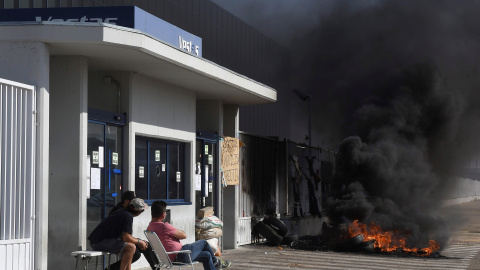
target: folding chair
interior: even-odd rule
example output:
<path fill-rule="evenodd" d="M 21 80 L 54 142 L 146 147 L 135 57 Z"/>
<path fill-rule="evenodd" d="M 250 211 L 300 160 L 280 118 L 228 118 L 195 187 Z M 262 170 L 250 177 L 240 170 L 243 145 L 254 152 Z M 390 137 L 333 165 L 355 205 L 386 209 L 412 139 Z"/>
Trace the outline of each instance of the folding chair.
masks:
<path fill-rule="evenodd" d="M 184 250 L 169 252 L 166 251 L 158 236 L 155 232 L 146 230 L 144 232 L 159 262 L 159 264 L 155 265 L 155 270 L 162 269 L 162 268 L 167 269 L 171 269 L 176 268 L 181 269 L 182 266 L 189 266 L 194 270 L 194 264 L 199 263 L 195 261 L 193 263 L 190 256 L 191 250 Z M 190 263 L 172 262 L 168 255 L 171 254 L 177 254 L 179 253 L 184 253 L 188 254 L 189 259 Z"/>

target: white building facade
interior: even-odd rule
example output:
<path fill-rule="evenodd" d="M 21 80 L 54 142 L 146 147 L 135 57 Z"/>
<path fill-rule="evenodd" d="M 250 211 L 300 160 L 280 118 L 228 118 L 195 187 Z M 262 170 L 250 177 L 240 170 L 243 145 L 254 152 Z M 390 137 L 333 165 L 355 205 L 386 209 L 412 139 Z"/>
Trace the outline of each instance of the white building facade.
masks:
<path fill-rule="evenodd" d="M 216 214 L 225 221 L 223 245 L 235 246 L 238 217 L 236 212 L 238 201 L 238 186 L 221 187 L 218 143 L 222 136 L 238 137 L 239 109 L 240 105 L 269 103 L 277 100 L 275 90 L 216 64 L 201 57 L 201 43 L 189 41 L 177 35 L 178 46 L 157 36 L 145 27 L 130 28 L 101 22 L 47 20 L 43 18 L 39 22 L 5 23 L 0 26 L 0 77 L 12 83 L 19 82 L 35 94 L 34 124 L 33 163 L 34 171 L 32 211 L 31 267 L 19 264 L 14 239 L 0 238 L 0 262 L 0 269 L 59 269 L 72 267 L 74 262 L 70 255 L 71 251 L 89 248 L 87 237 L 89 233 L 118 201 L 122 191 L 133 190 L 149 202 L 159 199 L 168 201 L 171 223 L 187 232 L 186 243 L 194 241 L 195 213 L 199 206 L 200 193 L 210 193 L 208 205 L 214 205 Z M 134 236 L 141 237 L 150 220 L 149 210 L 134 219 Z M 214 173 L 196 177 L 198 161 Z M 143 258 L 132 266 L 136 269 L 149 266 Z M 209 184 L 198 191 L 196 179 Z M 213 155 L 213 162 L 204 161 Z M 4 177 L 2 183 L 10 180 Z M 10 128 L 2 124 L 2 129 Z"/>

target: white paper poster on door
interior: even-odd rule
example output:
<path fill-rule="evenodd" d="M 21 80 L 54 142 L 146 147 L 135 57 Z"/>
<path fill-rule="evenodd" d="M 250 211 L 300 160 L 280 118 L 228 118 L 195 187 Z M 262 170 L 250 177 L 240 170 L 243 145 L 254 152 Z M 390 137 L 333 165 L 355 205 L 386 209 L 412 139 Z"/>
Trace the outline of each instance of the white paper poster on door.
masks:
<path fill-rule="evenodd" d="M 86 194 L 86 198 L 89 199 L 90 199 L 90 194 L 91 184 L 91 180 L 89 179 L 87 179 L 86 184 L 87 191 Z"/>
<path fill-rule="evenodd" d="M 209 169 L 209 165 L 205 165 L 205 174 L 204 191 L 204 197 L 208 197 L 208 184 L 209 180 L 208 182 Z"/>
<path fill-rule="evenodd" d="M 91 162 L 90 164 L 91 160 L 90 155 L 87 155 L 87 163 L 86 161 L 87 170 L 86 175 L 87 173 L 87 179 L 90 179 L 91 175 Z"/>
<path fill-rule="evenodd" d="M 104 166 L 104 147 L 100 146 L 99 147 L 98 149 L 99 151 L 98 155 L 99 159 L 98 157 L 98 162 L 99 168 L 103 168 Z"/>
<path fill-rule="evenodd" d="M 91 180 L 91 166 L 90 161 L 91 163 L 90 155 L 87 155 L 86 162 L 87 167 L 86 176 L 86 198 L 88 199 L 90 198 Z"/>
<path fill-rule="evenodd" d="M 101 169 L 99 168 L 91 168 L 91 189 L 101 189 L 101 184 L 100 186 L 101 178 Z"/>
<path fill-rule="evenodd" d="M 200 174 L 196 174 L 195 177 L 195 190 L 197 191 L 201 191 L 201 176 Z"/>

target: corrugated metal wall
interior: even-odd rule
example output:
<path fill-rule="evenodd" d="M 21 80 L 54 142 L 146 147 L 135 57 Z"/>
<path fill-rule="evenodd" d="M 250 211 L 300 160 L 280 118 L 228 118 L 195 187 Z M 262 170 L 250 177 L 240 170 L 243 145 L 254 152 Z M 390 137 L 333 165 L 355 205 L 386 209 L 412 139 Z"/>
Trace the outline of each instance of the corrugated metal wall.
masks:
<path fill-rule="evenodd" d="M 0 79 L 0 176 L 1 180 L 0 187 L 0 270 L 33 269 L 33 244 L 34 230 L 33 226 L 34 208 L 34 156 L 35 124 L 35 96 L 34 87 L 6 80 Z"/>
<path fill-rule="evenodd" d="M 309 148 L 308 145 L 287 140 L 285 140 L 279 148 L 285 148 L 286 152 L 280 155 L 285 155 L 284 159 L 287 164 L 282 164 L 286 170 L 286 174 L 280 177 L 279 185 L 286 188 L 282 189 L 283 194 L 288 194 L 286 203 L 282 204 L 279 210 L 282 215 L 297 217 L 317 215 L 319 210 L 321 212 L 326 198 L 329 194 L 333 176 L 335 169 L 335 159 L 336 153 L 330 150 L 323 149 L 316 147 Z M 297 174 L 294 163 L 294 158 L 302 174 L 301 177 Z M 310 167 L 307 160 L 311 160 L 311 169 Z"/>
<path fill-rule="evenodd" d="M 276 212 L 276 207 L 277 151 L 277 140 L 244 133 L 240 133 L 240 140 L 246 145 L 240 149 L 240 195 L 239 208 L 240 217 L 249 217 L 262 216 L 270 212 Z"/>
<path fill-rule="evenodd" d="M 239 209 L 240 217 L 262 217 L 266 214 L 275 214 L 280 213 L 282 217 L 320 216 L 326 198 L 329 194 L 335 168 L 335 151 L 314 147 L 288 140 L 280 141 L 276 138 L 271 138 L 240 132 L 240 139 L 246 145 L 240 149 L 240 192 Z M 299 167 L 300 174 L 296 171 L 295 166 Z"/>

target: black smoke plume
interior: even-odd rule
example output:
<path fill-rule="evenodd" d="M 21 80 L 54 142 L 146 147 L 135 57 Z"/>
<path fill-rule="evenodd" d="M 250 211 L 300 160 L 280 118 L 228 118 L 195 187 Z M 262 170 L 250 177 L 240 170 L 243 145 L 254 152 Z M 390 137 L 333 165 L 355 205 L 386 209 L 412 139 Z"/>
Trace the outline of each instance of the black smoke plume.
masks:
<path fill-rule="evenodd" d="M 295 58 L 297 65 L 293 72 L 293 79 L 308 89 L 316 89 L 315 96 L 323 101 L 318 101 L 316 123 L 332 139 L 346 137 L 339 145 L 332 193 L 326 205 L 329 217 L 338 222 L 350 222 L 357 219 L 366 224 L 373 222 L 387 231 L 398 231 L 407 237 L 408 245 L 415 247 L 426 247 L 430 239 L 436 240 L 443 247 L 448 239 L 452 222 L 442 214 L 442 201 L 455 178 L 460 175 L 460 170 L 478 150 L 479 144 L 477 137 L 480 122 L 479 75 L 478 56 L 480 41 L 478 35 L 480 28 L 474 23 L 475 17 L 473 10 L 480 8 L 478 2 L 466 1 L 459 5 L 450 1 L 386 1 L 370 8 L 354 11 L 343 5 L 332 11 L 331 15 L 323 18 L 319 26 L 303 37 L 311 42 L 294 47 L 305 54 Z"/>
<path fill-rule="evenodd" d="M 283 34 L 281 44 L 287 43 L 292 52 L 291 87 L 311 93 L 315 112 L 312 118 L 312 134 L 320 134 L 321 140 L 338 149 L 338 154 L 333 191 L 326 207 L 329 215 L 334 221 L 347 222 L 357 219 L 365 223 L 374 222 L 385 230 L 398 230 L 407 234 L 410 245 L 420 247 L 427 244 L 429 239 L 434 239 L 444 246 L 453 222 L 458 221 L 444 216 L 441 204 L 459 171 L 479 150 L 480 96 L 480 25 L 477 20 L 480 1 L 417 0 L 389 1 L 352 0 L 318 1 L 275 1 L 275 5 L 291 3 L 294 7 L 282 7 L 277 15 L 274 8 L 257 0 L 245 1 L 237 8 L 248 4 L 247 10 L 258 10 L 271 16 L 254 16 L 265 33 Z M 283 27 L 280 23 L 295 21 L 294 27 Z M 297 12 L 302 7 L 309 12 Z M 258 4 L 261 8 L 251 8 Z"/>
<path fill-rule="evenodd" d="M 384 90 L 388 95 L 382 98 L 378 96 L 367 101 L 356 111 L 355 120 L 360 136 L 352 136 L 343 140 L 338 151 L 336 166 L 336 172 L 333 183 L 333 195 L 328 199 L 327 208 L 329 216 L 338 222 L 350 222 L 356 219 L 366 224 L 374 223 L 386 231 L 397 231 L 407 238 L 408 244 L 412 247 L 427 247 L 431 238 L 444 245 L 448 237 L 448 225 L 440 214 L 442 187 L 455 176 L 454 167 L 445 167 L 442 158 L 437 157 L 445 147 L 454 147 L 455 141 L 450 138 L 462 113 L 456 95 L 442 83 L 435 67 L 428 63 L 412 67 L 389 78 Z"/>

